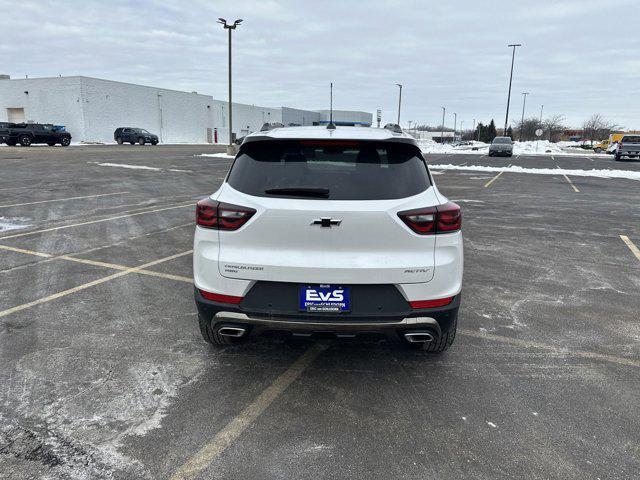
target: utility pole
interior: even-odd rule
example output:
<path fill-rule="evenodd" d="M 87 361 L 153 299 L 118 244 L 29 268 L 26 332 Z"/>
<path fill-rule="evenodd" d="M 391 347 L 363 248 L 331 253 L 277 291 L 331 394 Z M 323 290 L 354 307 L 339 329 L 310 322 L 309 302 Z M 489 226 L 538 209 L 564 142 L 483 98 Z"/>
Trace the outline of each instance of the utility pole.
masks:
<path fill-rule="evenodd" d="M 401 104 L 402 94 L 402 84 L 396 84 L 399 88 L 399 94 L 398 107 L 397 124 L 400 125 Z"/>
<path fill-rule="evenodd" d="M 456 137 L 457 125 L 457 113 L 454 112 L 454 135 L 453 139 L 455 142 Z"/>
<path fill-rule="evenodd" d="M 511 88 L 512 86 L 513 71 L 515 55 L 515 51 L 516 47 L 523 46 L 520 44 L 511 44 L 507 45 L 513 49 L 512 54 L 511 70 L 510 77 L 508 93 L 508 98 L 506 111 L 505 122 L 504 126 L 503 135 L 506 136 L 508 120 L 510 101 Z"/>
<path fill-rule="evenodd" d="M 408 122 L 408 130 L 411 131 L 411 125 L 412 121 L 410 119 Z"/>
<path fill-rule="evenodd" d="M 520 142 L 522 142 L 523 132 L 523 127 L 525 110 L 526 102 L 526 96 L 530 93 L 528 92 L 522 92 L 523 98 L 523 105 L 521 121 L 520 128 L 520 133 L 519 138 L 520 136 Z"/>
<path fill-rule="evenodd" d="M 443 115 L 441 129 L 441 144 L 444 144 L 444 129 L 445 117 L 446 109 L 445 107 L 441 107 L 443 111 Z"/>
<path fill-rule="evenodd" d="M 236 150 L 233 142 L 232 121 L 232 30 L 235 30 L 238 25 L 244 21 L 240 19 L 235 20 L 233 24 L 228 24 L 226 20 L 222 18 L 218 18 L 218 23 L 222 24 L 224 29 L 228 30 L 228 89 L 229 97 L 228 101 L 229 135 L 229 143 L 226 154 L 235 156 Z"/>
<path fill-rule="evenodd" d="M 539 124 L 539 128 L 542 129 L 542 117 L 544 105 L 541 105 L 540 114 Z M 539 137 L 537 137 L 536 146 L 536 152 L 538 151 Z"/>

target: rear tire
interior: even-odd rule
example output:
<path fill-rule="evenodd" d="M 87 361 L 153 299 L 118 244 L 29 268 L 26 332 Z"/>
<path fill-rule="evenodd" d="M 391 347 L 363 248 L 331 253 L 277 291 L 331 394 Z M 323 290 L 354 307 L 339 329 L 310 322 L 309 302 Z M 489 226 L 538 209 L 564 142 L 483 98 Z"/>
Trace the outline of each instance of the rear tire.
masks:
<path fill-rule="evenodd" d="M 212 329 L 211 322 L 202 316 L 203 315 L 198 314 L 199 324 L 200 330 L 203 337 L 206 342 L 210 344 L 221 346 L 226 346 L 236 344 L 241 342 L 243 340 L 240 338 L 236 338 L 232 337 L 222 336 Z"/>
<path fill-rule="evenodd" d="M 118 145 L 122 145 L 123 143 L 123 142 L 122 138 L 118 137 L 117 139 L 116 137 L 116 141 Z"/>
<path fill-rule="evenodd" d="M 16 146 L 17 143 L 14 141 L 12 141 L 8 142 L 10 141 L 6 142 L 8 146 Z"/>
<path fill-rule="evenodd" d="M 615 155 L 614 159 L 616 160 L 614 161 L 622 161 L 622 157 L 619 155 Z"/>
<path fill-rule="evenodd" d="M 139 138 L 138 140 L 138 144 L 141 145 L 145 145 L 145 141 L 144 138 Z"/>
<path fill-rule="evenodd" d="M 595 148 L 594 151 L 596 153 L 602 153 L 602 149 L 600 148 Z"/>
<path fill-rule="evenodd" d="M 19 137 L 19 142 L 22 146 L 27 147 L 31 146 L 32 142 L 31 138 L 27 135 L 23 135 Z"/>
<path fill-rule="evenodd" d="M 133 145 L 136 143 L 133 141 L 128 142 L 131 144 L 129 145 Z"/>
<path fill-rule="evenodd" d="M 48 142 L 47 144 L 52 147 L 56 145 L 56 143 L 54 142 Z"/>
<path fill-rule="evenodd" d="M 418 344 L 408 344 L 411 345 L 416 345 L 416 347 L 426 352 L 431 353 L 438 354 L 442 353 L 450 348 L 454 341 L 456 335 L 457 325 L 457 318 L 453 323 L 448 332 L 442 335 L 436 340 L 428 343 Z"/>

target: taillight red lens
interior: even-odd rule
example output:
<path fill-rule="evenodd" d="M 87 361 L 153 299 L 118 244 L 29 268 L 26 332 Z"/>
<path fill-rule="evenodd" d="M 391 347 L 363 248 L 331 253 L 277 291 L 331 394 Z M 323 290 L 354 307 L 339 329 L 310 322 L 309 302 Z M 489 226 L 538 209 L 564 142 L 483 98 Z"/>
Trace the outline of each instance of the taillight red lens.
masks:
<path fill-rule="evenodd" d="M 243 297 L 233 296 L 213 293 L 202 290 L 199 289 L 200 294 L 207 300 L 215 301 L 221 303 L 234 304 L 238 304 L 242 301 Z"/>
<path fill-rule="evenodd" d="M 426 207 L 426 208 L 411 210 L 398 213 L 399 217 L 415 232 L 423 235 L 436 233 L 437 217 L 437 211 L 436 207 Z"/>
<path fill-rule="evenodd" d="M 416 309 L 422 309 L 440 307 L 448 305 L 451 303 L 454 297 L 447 297 L 445 298 L 429 300 L 409 301 L 411 308 Z"/>
<path fill-rule="evenodd" d="M 461 216 L 460 207 L 451 201 L 443 205 L 427 207 L 423 208 L 398 212 L 398 216 L 402 219 L 404 223 L 416 233 L 423 235 L 446 233 L 456 231 L 461 229 Z"/>
<path fill-rule="evenodd" d="M 459 206 L 451 201 L 447 203 L 437 207 L 438 213 L 438 219 L 437 232 L 447 232 L 456 231 L 461 229 L 461 211 Z"/>
<path fill-rule="evenodd" d="M 196 221 L 197 225 L 207 228 L 229 231 L 237 230 L 249 220 L 257 211 L 251 208 L 218 202 L 207 198 L 198 202 L 196 206 Z"/>

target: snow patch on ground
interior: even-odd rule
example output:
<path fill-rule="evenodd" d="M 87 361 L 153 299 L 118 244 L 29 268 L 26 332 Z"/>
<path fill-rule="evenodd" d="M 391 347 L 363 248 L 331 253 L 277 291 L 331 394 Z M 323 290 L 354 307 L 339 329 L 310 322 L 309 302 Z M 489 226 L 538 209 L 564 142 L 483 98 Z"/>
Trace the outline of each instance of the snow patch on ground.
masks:
<path fill-rule="evenodd" d="M 129 169 L 141 170 L 158 171 L 162 171 L 162 169 L 156 167 L 152 167 L 141 165 L 134 165 L 114 163 L 103 162 L 105 163 L 97 162 L 89 162 L 95 164 L 99 166 L 108 167 L 124 168 Z"/>
<path fill-rule="evenodd" d="M 522 142 L 516 141 L 513 144 L 513 155 L 546 155 L 550 154 L 555 155 L 573 155 L 586 156 L 595 155 L 593 151 L 573 152 L 567 152 L 566 148 L 574 146 L 565 144 L 574 142 L 563 142 L 553 143 L 546 140 L 538 141 L 526 141 Z M 473 154 L 484 155 L 488 154 L 489 144 L 475 141 L 470 145 L 466 145 L 454 146 L 450 144 L 441 144 L 432 140 L 416 140 L 423 153 L 430 154 Z"/>
<path fill-rule="evenodd" d="M 227 159 L 234 159 L 235 157 L 231 155 L 227 155 L 226 153 L 216 153 L 212 154 L 200 154 L 195 156 L 204 157 L 224 158 Z"/>
<path fill-rule="evenodd" d="M 500 167 L 467 165 L 437 164 L 435 165 L 429 165 L 430 169 L 445 170 L 477 171 L 486 172 L 500 172 L 529 174 L 548 175 L 561 175 L 585 177 L 610 178 L 620 178 L 640 181 L 640 171 L 613 170 L 597 169 L 586 170 L 555 168 L 528 168 L 517 166 Z"/>
<path fill-rule="evenodd" d="M 173 168 L 165 170 L 157 167 L 153 167 L 142 165 L 135 165 L 115 163 L 103 162 L 87 162 L 100 166 L 105 167 L 126 168 L 124 169 L 142 170 L 160 172 L 165 172 L 163 171 L 186 173 L 192 173 L 192 170 L 174 169 Z"/>
<path fill-rule="evenodd" d="M 21 217 L 8 217 L 0 216 L 0 232 L 5 232 L 15 230 L 23 229 L 28 227 L 31 225 L 24 223 L 29 221 L 29 218 Z"/>

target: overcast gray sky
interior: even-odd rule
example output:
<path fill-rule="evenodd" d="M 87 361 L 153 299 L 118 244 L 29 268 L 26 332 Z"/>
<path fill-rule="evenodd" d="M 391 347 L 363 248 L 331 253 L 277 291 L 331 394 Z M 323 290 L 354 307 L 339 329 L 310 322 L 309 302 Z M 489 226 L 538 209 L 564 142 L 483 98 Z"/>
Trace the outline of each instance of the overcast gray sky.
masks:
<path fill-rule="evenodd" d="M 507 43 L 523 43 L 516 55 L 510 120 L 520 119 L 523 91 L 529 91 L 527 113 L 537 117 L 542 103 L 546 114 L 564 113 L 568 125 L 579 126 L 588 115 L 598 113 L 626 128 L 640 128 L 640 4 L 638 0 L 494 1 L 357 1 L 193 0 L 188 2 L 140 0 L 100 2 L 87 0 L 27 1 L 0 0 L 0 29 L 3 39 L 0 45 L 0 72 L 16 77 L 83 75 L 209 94 L 226 100 L 227 38 L 216 17 L 245 19 L 234 35 L 234 100 L 245 103 L 317 109 L 328 107 L 328 83 L 334 81 L 335 109 L 383 110 L 383 122 L 394 121 L 398 95 L 396 83 L 404 84 L 402 123 L 409 121 L 439 125 L 442 105 L 458 113 L 458 121 L 469 127 L 474 118 L 484 121 L 494 118 L 499 127 L 504 121 L 511 51 Z"/>

